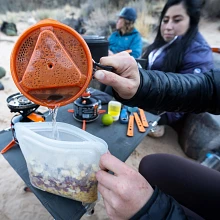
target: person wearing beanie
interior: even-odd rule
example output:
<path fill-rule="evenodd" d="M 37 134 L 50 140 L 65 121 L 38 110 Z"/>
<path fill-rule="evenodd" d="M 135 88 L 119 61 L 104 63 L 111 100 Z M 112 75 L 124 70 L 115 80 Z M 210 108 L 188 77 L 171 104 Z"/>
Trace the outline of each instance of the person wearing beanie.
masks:
<path fill-rule="evenodd" d="M 109 40 L 109 55 L 110 55 L 124 51 L 129 50 L 132 52 L 129 54 L 135 58 L 139 58 L 141 56 L 142 52 L 142 39 L 140 34 L 134 26 L 134 24 L 137 18 L 137 13 L 135 9 L 130 7 L 124 7 L 120 12 L 118 16 L 118 19 L 116 25 L 116 31 L 111 34 L 108 40 Z"/>

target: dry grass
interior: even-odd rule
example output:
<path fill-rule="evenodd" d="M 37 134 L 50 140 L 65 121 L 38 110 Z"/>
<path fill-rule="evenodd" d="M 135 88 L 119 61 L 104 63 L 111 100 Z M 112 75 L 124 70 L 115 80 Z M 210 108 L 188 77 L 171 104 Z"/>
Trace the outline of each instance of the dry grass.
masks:
<path fill-rule="evenodd" d="M 152 32 L 152 28 L 151 28 L 153 23 L 153 19 L 152 16 L 148 15 L 145 14 L 145 12 L 141 12 L 141 14 L 139 14 L 138 18 L 135 25 L 137 29 L 144 38 L 149 38 Z"/>
<path fill-rule="evenodd" d="M 16 12 L 8 12 L 4 14 L 0 14 L 0 20 L 3 21 L 14 22 L 15 24 L 20 21 L 27 21 L 31 18 L 37 22 L 37 21 L 48 18 L 54 19 L 60 21 L 64 20 L 66 18 L 72 17 L 77 18 L 82 17 L 86 24 L 87 34 L 92 34 L 103 35 L 107 37 L 114 31 L 114 24 L 117 19 L 117 14 L 120 12 L 121 8 L 116 8 L 112 5 L 110 0 L 103 1 L 99 0 L 89 0 L 85 3 L 81 3 L 80 8 L 78 8 L 68 5 L 63 6 L 59 8 L 51 10 L 52 9 L 39 9 L 31 11 L 15 13 Z M 134 1 L 124 1 L 128 4 L 123 5 L 126 6 L 135 7 L 138 13 L 138 17 L 136 21 L 135 26 L 141 34 L 143 38 L 147 39 L 151 37 L 152 33 L 152 28 L 157 22 L 158 19 L 152 16 L 154 8 L 158 5 L 160 6 L 163 1 L 159 1 L 150 4 L 145 0 L 138 0 Z"/>
<path fill-rule="evenodd" d="M 17 14 L 18 16 L 18 13 L 12 12 L 6 12 L 5 14 L 1 14 L 0 16 L 0 20 L 10 22 L 14 22 L 15 24 L 18 19 Z"/>
<path fill-rule="evenodd" d="M 84 16 L 87 15 L 89 19 L 87 21 L 86 28 L 88 31 L 87 33 L 91 34 L 91 33 L 99 35 L 102 33 L 103 29 L 107 29 L 108 35 L 110 35 L 114 29 L 113 30 L 110 24 L 117 21 L 117 14 L 120 12 L 121 8 L 119 9 L 110 7 L 99 8 L 101 7 L 92 7 L 86 3 L 81 7 L 82 9 L 82 13 Z M 137 1 L 133 1 L 128 4 L 124 5 L 126 7 L 133 7 L 137 10 L 138 16 L 137 20 L 136 21 L 135 26 L 137 29 L 141 34 L 143 38 L 148 38 L 151 36 L 152 32 L 152 27 L 154 26 L 158 19 L 152 16 L 152 12 L 153 8 L 151 4 L 150 4 L 144 0 L 141 0 Z M 96 5 L 97 0 L 95 0 L 93 5 Z M 159 1 L 159 4 L 161 4 L 161 1 Z"/>
<path fill-rule="evenodd" d="M 152 38 L 152 36 L 154 29 L 158 22 L 158 17 L 159 13 L 162 8 L 164 4 L 164 0 L 157 1 L 149 3 L 151 2 L 143 0 L 137 0 L 139 1 L 135 1 L 128 4 L 128 6 L 133 7 L 137 10 L 138 16 L 137 20 L 136 21 L 135 26 L 142 36 L 144 38 L 148 39 Z M 155 11 L 157 11 L 156 15 L 155 12 Z"/>

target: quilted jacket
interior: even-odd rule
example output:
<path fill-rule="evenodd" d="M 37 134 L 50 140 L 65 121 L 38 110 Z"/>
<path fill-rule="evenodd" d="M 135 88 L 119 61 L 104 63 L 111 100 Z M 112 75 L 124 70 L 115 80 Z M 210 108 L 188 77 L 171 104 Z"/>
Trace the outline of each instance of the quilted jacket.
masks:
<path fill-rule="evenodd" d="M 184 56 L 183 55 L 182 67 L 178 72 L 182 74 L 191 73 L 196 74 L 200 74 L 204 72 L 206 72 L 212 69 L 213 67 L 213 60 L 212 53 L 211 49 L 208 44 L 200 33 L 198 32 L 190 45 L 186 50 Z M 151 67 L 151 70 L 161 70 L 163 63 L 166 58 L 166 55 L 168 51 L 172 46 L 172 44 L 164 50 L 156 59 Z M 185 113 L 177 112 L 166 112 L 170 125 L 174 122 L 179 120 L 184 114 Z M 178 38 L 175 43 L 177 43 L 181 42 L 181 37 L 178 37 Z"/>

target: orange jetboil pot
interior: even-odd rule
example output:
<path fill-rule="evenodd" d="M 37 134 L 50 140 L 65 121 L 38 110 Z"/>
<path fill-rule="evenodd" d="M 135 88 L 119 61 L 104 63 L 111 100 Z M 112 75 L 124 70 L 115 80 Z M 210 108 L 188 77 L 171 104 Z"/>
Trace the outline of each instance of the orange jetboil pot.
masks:
<path fill-rule="evenodd" d="M 72 102 L 82 95 L 88 86 L 92 77 L 93 66 L 91 53 L 84 39 L 75 30 L 55 20 L 47 19 L 41 21 L 28 29 L 21 35 L 16 43 L 12 52 L 10 61 L 12 77 L 17 87 L 23 95 L 36 104 L 52 108 L 62 106 Z"/>

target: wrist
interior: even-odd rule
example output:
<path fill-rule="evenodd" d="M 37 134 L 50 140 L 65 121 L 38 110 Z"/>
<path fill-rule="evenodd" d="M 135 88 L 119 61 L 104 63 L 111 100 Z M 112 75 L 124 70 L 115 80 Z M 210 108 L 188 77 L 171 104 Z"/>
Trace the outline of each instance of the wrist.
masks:
<path fill-rule="evenodd" d="M 153 193 L 150 198 L 141 209 L 130 218 L 130 220 L 137 220 L 141 218 L 142 216 L 146 214 L 155 201 L 158 195 L 159 191 L 159 190 L 156 186 L 153 192 Z"/>

